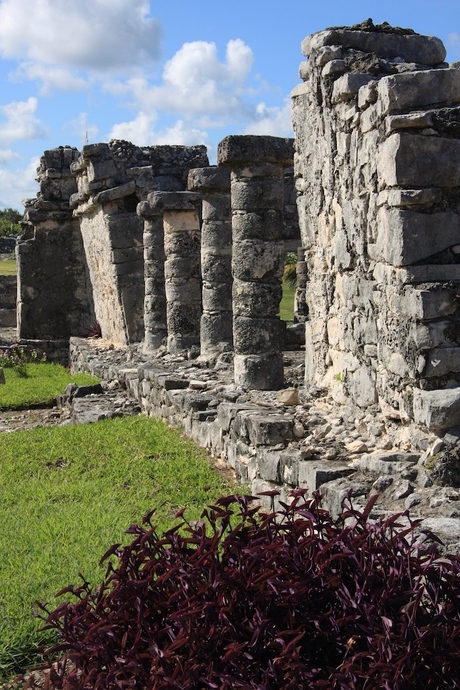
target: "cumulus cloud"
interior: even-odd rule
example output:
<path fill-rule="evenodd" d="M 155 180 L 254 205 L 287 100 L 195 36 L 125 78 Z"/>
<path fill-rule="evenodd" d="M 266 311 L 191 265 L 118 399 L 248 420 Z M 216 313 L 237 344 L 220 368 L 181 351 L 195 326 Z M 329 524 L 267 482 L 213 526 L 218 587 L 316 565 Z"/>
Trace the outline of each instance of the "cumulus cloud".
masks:
<path fill-rule="evenodd" d="M 53 90 L 68 91 L 82 91 L 88 89 L 89 85 L 87 80 L 77 75 L 74 75 L 71 70 L 60 67 L 28 62 L 22 62 L 12 76 L 13 80 L 38 80 L 42 85 L 40 90 L 43 95 L 49 95 Z"/>
<path fill-rule="evenodd" d="M 7 165 L 13 160 L 18 159 L 20 158 L 19 154 L 16 153 L 10 149 L 0 149 L 0 165 Z"/>
<path fill-rule="evenodd" d="M 87 112 L 82 112 L 74 119 L 68 122 L 63 125 L 63 130 L 69 132 L 78 138 L 80 147 L 81 147 L 87 143 L 93 143 L 97 141 L 98 134 L 99 130 L 97 126 L 89 123 L 89 116 Z"/>
<path fill-rule="evenodd" d="M 35 115 L 39 103 L 35 97 L 30 97 L 25 101 L 19 101 L 0 106 L 0 112 L 5 116 L 5 121 L 0 123 L 0 143 L 10 143 L 15 141 L 28 140 L 39 138 L 43 138 L 46 134 L 46 129 L 42 122 Z"/>
<path fill-rule="evenodd" d="M 227 42 L 225 60 L 220 60 L 216 45 L 210 42 L 198 41 L 187 43 L 165 64 L 161 85 L 151 85 L 148 79 L 144 76 L 133 77 L 125 82 L 111 80 L 106 82 L 103 88 L 115 96 L 129 98 L 133 107 L 150 117 L 161 111 L 178 114 L 182 120 L 196 119 L 198 128 L 221 126 L 242 114 L 249 116 L 253 108 L 245 102 L 245 96 L 252 91 L 247 84 L 254 58 L 251 49 L 242 41 L 238 39 Z"/>
<path fill-rule="evenodd" d="M 290 98 L 286 99 L 282 108 L 276 107 L 267 107 L 265 103 L 260 103 L 256 106 L 254 119 L 245 127 L 244 134 L 266 135 L 277 136 L 284 136 L 288 137 L 293 136 L 291 106 Z"/>
<path fill-rule="evenodd" d="M 141 111 L 132 121 L 119 123 L 114 125 L 110 133 L 109 139 L 121 139 L 129 141 L 139 146 L 151 145 L 155 137 L 154 126 L 157 118 L 155 114 L 149 115 Z"/>
<path fill-rule="evenodd" d="M 39 164 L 39 157 L 33 157 L 25 168 L 20 168 L 13 170 L 9 170 L 0 168 L 0 179 L 1 201 L 5 206 L 17 209 L 23 212 L 23 207 L 22 200 L 30 198 L 34 198 L 38 191 L 38 185 L 35 179 L 36 175 L 36 171 Z"/>
<path fill-rule="evenodd" d="M 6 57 L 43 65 L 62 65 L 66 67 L 94 70 L 122 70 L 156 60 L 159 56 L 162 33 L 159 21 L 149 17 L 149 1 L 143 0 L 58 0 L 2 0 L 0 4 L 0 54 Z"/>

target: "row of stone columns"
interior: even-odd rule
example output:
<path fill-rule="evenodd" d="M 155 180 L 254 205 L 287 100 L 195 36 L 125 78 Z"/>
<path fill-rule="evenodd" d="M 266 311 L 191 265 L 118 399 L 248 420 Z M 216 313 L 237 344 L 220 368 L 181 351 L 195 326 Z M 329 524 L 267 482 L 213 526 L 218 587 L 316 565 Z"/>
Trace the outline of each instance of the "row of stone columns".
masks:
<path fill-rule="evenodd" d="M 284 263 L 283 222 L 284 194 L 284 168 L 293 164 L 293 140 L 272 137 L 230 136 L 221 142 L 218 153 L 219 167 L 194 169 L 189 172 L 189 192 L 153 192 L 138 207 L 138 214 L 144 217 L 145 277 L 145 347 L 147 351 L 158 347 L 166 338 L 168 351 L 172 353 L 200 345 L 202 356 L 212 356 L 234 346 L 235 383 L 243 388 L 276 389 L 283 385 L 284 322 L 278 317 Z"/>

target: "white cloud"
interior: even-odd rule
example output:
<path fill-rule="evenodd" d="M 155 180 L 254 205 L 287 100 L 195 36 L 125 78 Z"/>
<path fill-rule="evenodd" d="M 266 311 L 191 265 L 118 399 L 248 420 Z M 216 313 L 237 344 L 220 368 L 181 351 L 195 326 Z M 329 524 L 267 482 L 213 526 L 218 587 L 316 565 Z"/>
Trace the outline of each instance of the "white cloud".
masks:
<path fill-rule="evenodd" d="M 133 121 L 119 123 L 114 125 L 109 136 L 110 139 L 120 139 L 129 141 L 139 146 L 151 145 L 154 141 L 155 136 L 154 129 L 154 125 L 156 121 L 156 114 L 148 115 L 141 111 Z"/>
<path fill-rule="evenodd" d="M 45 137 L 46 131 L 45 126 L 35 115 L 39 103 L 35 97 L 29 97 L 27 101 L 12 102 L 8 104 L 0 106 L 0 111 L 6 117 L 5 121 L 0 123 L 0 143 L 10 143 L 14 141 L 29 140 Z"/>
<path fill-rule="evenodd" d="M 188 145 L 207 144 L 208 133 L 193 126 L 190 126 L 182 120 L 178 120 L 173 126 L 162 129 L 164 130 L 159 131 L 155 139 L 155 144 Z"/>
<path fill-rule="evenodd" d="M 268 135 L 272 136 L 293 137 L 292 125 L 291 102 L 289 97 L 285 102 L 282 108 L 276 107 L 267 107 L 265 103 L 259 103 L 256 108 L 255 119 L 245 127 L 243 134 Z"/>
<path fill-rule="evenodd" d="M 150 3 L 145 0 L 39 0 L 2 0 L 0 4 L 0 54 L 7 58 L 14 58 L 34 63 L 95 70 L 123 70 L 158 59 L 162 34 L 160 21 L 148 17 Z"/>
<path fill-rule="evenodd" d="M 0 149 L 0 165 L 7 165 L 13 160 L 18 159 L 20 158 L 19 154 L 16 153 L 10 149 Z"/>
<path fill-rule="evenodd" d="M 184 121 L 195 120 L 199 130 L 205 127 L 222 127 L 230 121 L 241 116 L 248 118 L 253 111 L 254 106 L 247 103 L 245 97 L 252 91 L 247 84 L 253 61 L 252 50 L 239 39 L 228 42 L 224 61 L 219 60 L 216 44 L 202 41 L 187 43 L 166 63 L 163 74 L 163 84 L 152 86 L 145 76 L 132 77 L 125 82 L 107 80 L 103 85 L 104 90 L 119 98 L 123 97 L 131 100 L 130 106 L 138 109 L 146 117 L 155 118 L 160 111 L 175 113 Z"/>
<path fill-rule="evenodd" d="M 30 161 L 26 168 L 17 169 L 13 171 L 7 170 L 0 168 L 0 178 L 1 202 L 7 207 L 15 208 L 23 212 L 23 207 L 22 200 L 35 197 L 38 191 L 38 186 L 35 180 L 37 168 L 40 161 L 39 157 L 33 157 Z"/>
<path fill-rule="evenodd" d="M 62 129 L 71 133 L 78 138 L 80 143 L 79 146 L 81 147 L 87 143 L 93 143 L 97 141 L 98 133 L 98 127 L 95 125 L 91 125 L 88 120 L 88 115 L 86 112 L 82 112 L 74 119 L 66 123 L 62 127 Z"/>
<path fill-rule="evenodd" d="M 89 88 L 88 82 L 83 78 L 72 74 L 71 70 L 60 67 L 28 62 L 22 62 L 12 77 L 15 80 L 36 80 L 42 82 L 41 93 L 46 96 L 55 89 L 65 91 L 82 91 Z"/>

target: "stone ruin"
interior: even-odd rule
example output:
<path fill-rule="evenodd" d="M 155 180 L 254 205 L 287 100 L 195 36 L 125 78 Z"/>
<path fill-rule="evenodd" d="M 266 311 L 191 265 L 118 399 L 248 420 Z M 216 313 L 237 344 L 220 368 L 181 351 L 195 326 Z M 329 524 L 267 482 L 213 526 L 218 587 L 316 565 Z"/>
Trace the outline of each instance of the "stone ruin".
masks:
<path fill-rule="evenodd" d="M 204 146 L 137 146 L 121 141 L 84 146 L 82 153 L 68 146 L 45 152 L 38 173 L 40 194 L 27 202 L 19 247 L 18 327 L 21 338 L 69 339 L 72 366 L 120 380 L 146 411 L 179 426 L 218 457 L 222 457 L 254 491 L 278 488 L 283 496 L 293 487 L 321 488 L 332 504 L 342 499 L 350 485 L 358 497 L 377 489 L 412 508 L 420 504 L 428 517 L 444 503 L 456 536 L 459 528 L 454 502 L 460 499 L 460 440 L 460 65 L 444 63 L 446 52 L 440 39 L 368 21 L 358 26 L 327 29 L 306 38 L 302 44 L 301 81 L 291 94 L 295 139 L 260 136 L 228 136 L 218 145 L 218 166 L 210 166 Z M 285 251 L 298 251 L 296 325 L 287 328 L 278 316 Z M 104 341 L 83 340 L 97 324 Z M 449 480 L 436 482 L 436 470 Z"/>

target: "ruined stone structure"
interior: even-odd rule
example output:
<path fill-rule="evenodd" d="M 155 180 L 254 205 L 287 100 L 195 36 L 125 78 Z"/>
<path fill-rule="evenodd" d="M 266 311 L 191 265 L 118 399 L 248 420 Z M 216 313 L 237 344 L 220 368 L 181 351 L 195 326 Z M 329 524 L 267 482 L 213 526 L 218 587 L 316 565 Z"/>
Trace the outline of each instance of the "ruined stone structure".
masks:
<path fill-rule="evenodd" d="M 356 495 L 368 496 L 371 486 L 360 483 L 363 473 L 378 473 L 374 490 L 390 490 L 409 507 L 438 500 L 417 495 L 434 484 L 423 463 L 460 452 L 460 215 L 460 67 L 446 64 L 444 47 L 438 39 L 366 21 L 360 26 L 325 30 L 304 39 L 301 83 L 292 91 L 294 140 L 275 137 L 228 136 L 219 144 L 218 166 L 210 166 L 204 147 L 138 147 L 118 141 L 84 147 L 82 154 L 68 147 L 45 153 L 39 171 L 40 195 L 27 203 L 22 240 L 19 244 L 19 330 L 21 337 L 79 336 L 98 321 L 103 338 L 137 365 L 113 364 L 104 348 L 90 347 L 81 338 L 71 338 L 72 366 L 121 380 L 145 411 L 184 428 L 193 438 L 230 464 L 253 491 L 303 486 L 324 491 L 337 506 L 352 482 Z M 278 316 L 285 251 L 298 253 L 295 326 L 287 328 Z M 305 333 L 305 353 L 286 353 L 298 332 Z"/>
<path fill-rule="evenodd" d="M 308 59 L 299 69 L 304 82 L 293 91 L 293 118 L 296 137 L 296 169 L 300 223 L 307 264 L 309 320 L 306 326 L 306 385 L 327 387 L 339 403 L 351 398 L 361 408 L 390 405 L 402 419 L 414 419 L 418 424 L 438 430 L 460 423 L 460 355 L 458 290 L 460 283 L 460 70 L 444 63 L 445 49 L 438 39 L 367 22 L 353 30 L 341 29 L 323 31 L 305 39 L 302 48 Z"/>

